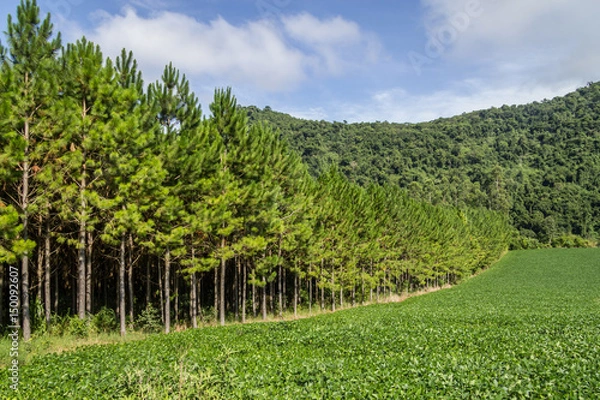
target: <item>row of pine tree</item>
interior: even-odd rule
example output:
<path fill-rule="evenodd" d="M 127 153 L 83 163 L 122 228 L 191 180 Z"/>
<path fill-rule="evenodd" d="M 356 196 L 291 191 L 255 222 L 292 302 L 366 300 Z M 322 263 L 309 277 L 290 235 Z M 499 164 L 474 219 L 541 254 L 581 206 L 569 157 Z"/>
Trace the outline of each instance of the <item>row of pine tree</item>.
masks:
<path fill-rule="evenodd" d="M 160 80 L 145 87 L 133 55 L 125 51 L 114 60 L 104 57 L 99 47 L 85 39 L 63 46 L 59 35 L 53 35 L 49 14 L 43 21 L 35 0 L 22 0 L 15 17 L 9 16 L 5 47 L 1 47 L 0 96 L 0 264 L 0 325 L 7 323 L 8 266 L 19 266 L 22 328 L 26 341 L 34 330 L 52 323 L 53 315 L 75 315 L 84 320 L 104 307 L 116 310 L 122 335 L 144 309 L 157 308 L 167 333 L 175 322 L 195 327 L 208 312 L 224 324 L 227 318 L 245 321 L 248 314 L 267 316 L 268 312 L 281 315 L 286 308 L 337 307 L 369 301 L 395 292 L 451 283 L 493 262 L 506 248 L 511 229 L 503 215 L 488 211 L 438 207 L 412 200 L 401 189 L 374 185 L 364 188 L 351 183 L 333 168 L 314 180 L 305 166 L 268 125 L 250 122 L 230 90 L 216 90 L 209 115 L 205 117 L 186 77 L 169 63 Z"/>

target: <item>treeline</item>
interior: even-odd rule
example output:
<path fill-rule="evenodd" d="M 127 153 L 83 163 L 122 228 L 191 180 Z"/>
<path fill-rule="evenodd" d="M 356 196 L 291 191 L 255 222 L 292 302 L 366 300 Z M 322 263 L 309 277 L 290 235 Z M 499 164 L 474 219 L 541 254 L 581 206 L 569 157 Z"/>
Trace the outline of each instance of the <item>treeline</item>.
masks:
<path fill-rule="evenodd" d="M 125 51 L 113 61 L 103 56 L 99 47 L 84 38 L 65 47 L 53 33 L 49 15 L 42 21 L 35 1 L 24 0 L 18 8 L 16 18 L 8 17 L 7 47 L 1 49 L 0 97 L 0 233 L 0 325 L 7 326 L 8 267 L 19 265 L 23 336 L 28 340 L 32 332 L 50 327 L 54 316 L 76 314 L 82 321 L 106 307 L 117 312 L 121 334 L 141 316 L 157 308 L 166 333 L 174 323 L 195 326 L 209 314 L 224 324 L 227 317 L 244 322 L 248 315 L 282 314 L 286 308 L 336 307 L 368 301 L 402 291 L 454 282 L 495 261 L 506 248 L 512 230 L 503 214 L 479 209 L 434 206 L 412 199 L 398 187 L 373 185 L 362 187 L 350 182 L 333 167 L 314 179 L 300 159 L 268 125 L 250 122 L 230 90 L 216 90 L 209 117 L 204 116 L 186 77 L 171 65 L 166 66 L 161 79 L 145 87 L 132 54 Z"/>
<path fill-rule="evenodd" d="M 521 235 L 515 235 L 512 247 L 579 246 L 596 243 L 600 229 L 600 160 L 597 155 L 600 150 L 600 82 L 591 84 L 565 96 L 521 106 L 504 106 L 425 123 L 401 124 L 384 122 L 352 123 L 301 120 L 266 108 L 247 107 L 250 120 L 268 121 L 279 129 L 292 148 L 299 152 L 313 175 L 317 176 L 330 165 L 337 165 L 348 179 L 363 186 L 372 183 L 396 185 L 408 190 L 411 197 L 437 204 L 487 208 L 507 214 Z"/>

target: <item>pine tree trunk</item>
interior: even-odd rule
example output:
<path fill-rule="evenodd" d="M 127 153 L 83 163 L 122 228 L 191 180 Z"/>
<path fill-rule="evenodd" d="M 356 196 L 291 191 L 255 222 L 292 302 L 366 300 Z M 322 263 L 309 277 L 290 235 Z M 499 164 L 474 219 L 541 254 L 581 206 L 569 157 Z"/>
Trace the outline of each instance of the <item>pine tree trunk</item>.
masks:
<path fill-rule="evenodd" d="M 298 295 L 298 282 L 299 278 L 297 273 L 295 273 L 294 276 L 294 305 L 293 303 L 294 311 L 294 318 L 297 318 Z"/>
<path fill-rule="evenodd" d="M 195 271 L 191 273 L 190 280 L 190 316 L 193 328 L 198 328 L 197 319 L 197 314 L 198 316 L 197 307 L 197 280 L 196 273 Z M 192 259 L 193 263 L 195 259 L 195 250 L 193 246 L 192 247 L 191 253 Z"/>
<path fill-rule="evenodd" d="M 129 251 L 127 253 L 127 273 L 128 299 L 128 312 L 131 325 L 134 321 L 134 301 L 133 278 L 133 256 L 134 246 L 132 234 L 128 234 L 128 247 Z"/>
<path fill-rule="evenodd" d="M 165 264 L 164 283 L 165 307 L 164 305 L 165 315 L 165 333 L 170 333 L 170 299 L 170 279 L 171 259 L 170 251 L 171 250 L 167 249 L 165 255 Z"/>
<path fill-rule="evenodd" d="M 44 253 L 42 247 L 38 242 L 36 247 L 37 259 L 37 266 L 36 270 L 37 276 L 36 286 L 37 288 L 35 296 L 35 306 L 43 304 L 42 300 L 43 280 Z M 40 219 L 38 227 L 38 239 L 42 237 L 42 222 Z"/>
<path fill-rule="evenodd" d="M 262 289 L 262 319 L 265 320 L 267 319 L 267 293 L 266 295 L 267 287 L 267 283 L 265 278 L 263 275 L 262 280 L 263 284 Z"/>
<path fill-rule="evenodd" d="M 335 272 L 332 266 L 331 281 L 331 309 L 334 313 L 336 310 L 336 306 L 335 287 Z"/>
<path fill-rule="evenodd" d="M 253 317 L 256 318 L 257 318 L 258 314 L 257 305 L 257 299 L 256 286 L 254 282 L 254 280 L 251 285 L 252 293 L 252 307 Z"/>
<path fill-rule="evenodd" d="M 242 290 L 241 311 L 241 315 L 242 323 L 246 323 L 246 314 L 247 280 L 247 261 L 245 261 L 242 266 Z"/>
<path fill-rule="evenodd" d="M 5 268 L 0 268 L 0 326 L 4 326 L 4 298 L 5 300 L 4 291 L 4 274 Z"/>
<path fill-rule="evenodd" d="M 120 335 L 125 337 L 126 331 L 126 310 L 125 303 L 126 305 L 125 292 L 125 269 L 126 271 L 125 258 L 126 247 L 125 244 L 125 236 L 123 235 L 121 239 L 120 248 L 119 276 L 119 307 L 120 329 Z"/>
<path fill-rule="evenodd" d="M 312 315 L 312 304 L 313 298 L 312 300 L 313 294 L 313 278 L 311 277 L 309 277 L 308 282 L 308 288 L 309 292 L 308 299 L 308 303 L 309 315 Z"/>
<path fill-rule="evenodd" d="M 78 315 L 80 319 L 84 319 L 86 311 L 85 301 L 86 299 L 86 224 L 86 203 L 84 195 L 86 186 L 85 167 L 84 165 L 84 171 L 80 183 L 80 200 L 81 214 L 79 223 L 78 242 L 78 259 L 77 282 L 77 305 Z"/>
<path fill-rule="evenodd" d="M 214 318 L 215 322 L 217 321 L 219 313 L 219 283 L 218 285 L 219 279 L 218 281 L 219 273 L 219 267 L 215 267 L 214 272 Z"/>
<path fill-rule="evenodd" d="M 158 278 L 160 297 L 161 322 L 164 324 L 165 320 L 165 310 L 164 306 L 165 302 L 164 291 L 164 285 L 163 276 L 160 263 L 160 258 L 157 258 L 157 264 Z"/>
<path fill-rule="evenodd" d="M 282 270 L 282 266 L 278 264 L 278 315 L 281 319 L 283 316 L 283 296 L 282 289 L 283 291 L 282 281 L 283 277 Z"/>
<path fill-rule="evenodd" d="M 174 309 L 175 324 L 176 326 L 179 322 L 179 279 L 178 279 L 180 275 L 179 270 L 180 270 L 180 266 L 178 263 L 176 272 L 173 277 L 174 291 Z"/>
<path fill-rule="evenodd" d="M 323 283 L 320 289 L 321 299 L 320 306 L 322 312 L 325 308 L 325 287 L 323 279 L 324 259 L 321 259 L 321 264 L 320 279 L 322 282 Z"/>
<path fill-rule="evenodd" d="M 340 277 L 340 308 L 343 308 L 344 297 L 343 294 L 343 281 Z M 341 275 L 342 271 L 340 271 L 340 276 L 343 276 Z"/>
<path fill-rule="evenodd" d="M 361 304 L 364 304 L 365 292 L 365 288 L 364 275 L 365 273 L 364 268 L 364 264 L 363 266 L 361 262 Z"/>
<path fill-rule="evenodd" d="M 59 297 L 59 275 L 58 271 L 55 275 L 54 284 L 55 282 L 54 299 L 54 309 L 55 313 L 58 313 Z"/>
<path fill-rule="evenodd" d="M 220 325 L 223 326 L 225 325 L 225 290 L 226 268 L 226 262 L 225 257 L 221 256 L 221 261 L 220 292 L 220 302 L 219 307 Z M 221 237 L 221 250 L 224 251 L 226 244 L 225 237 Z"/>
<path fill-rule="evenodd" d="M 146 263 L 146 296 L 145 307 L 148 308 L 150 304 L 151 300 L 151 279 L 150 275 L 151 269 L 151 262 L 149 257 Z"/>
<path fill-rule="evenodd" d="M 283 272 L 283 311 L 286 312 L 287 312 L 288 301 L 287 290 L 287 271 L 284 267 Z"/>
<path fill-rule="evenodd" d="M 237 322 L 239 319 L 239 314 L 240 292 L 239 294 L 240 286 L 239 281 L 241 273 L 240 259 L 237 255 L 235 258 L 235 267 L 233 287 L 234 295 L 235 299 L 234 304 L 234 320 Z"/>
<path fill-rule="evenodd" d="M 49 330 L 51 321 L 51 271 L 50 256 L 51 252 L 50 243 L 50 223 L 49 218 L 45 221 L 44 244 L 45 259 L 44 274 L 44 296 L 45 316 L 46 326 Z"/>
<path fill-rule="evenodd" d="M 86 263 L 86 282 L 85 286 L 86 300 L 85 299 L 86 307 L 86 313 L 90 315 L 93 311 L 93 304 L 92 299 L 93 295 L 92 290 L 92 262 L 93 240 L 92 233 L 87 231 Z"/>
<path fill-rule="evenodd" d="M 24 122 L 24 134 L 25 144 L 23 166 L 23 170 L 21 190 L 21 209 L 22 227 L 21 236 L 24 241 L 28 241 L 29 217 L 29 183 L 30 173 L 29 150 L 30 135 L 29 120 L 26 118 Z M 31 335 L 31 323 L 29 294 L 29 256 L 27 251 L 23 253 L 21 264 L 21 275 L 22 299 L 21 304 L 23 339 L 29 342 Z"/>
<path fill-rule="evenodd" d="M 370 303 L 374 302 L 373 301 L 373 289 L 372 280 L 370 284 L 369 283 L 370 289 Z M 370 275 L 371 279 L 374 278 L 373 271 L 373 261 L 371 258 L 370 263 Z"/>
<path fill-rule="evenodd" d="M 269 294 L 271 295 L 269 296 L 270 302 L 270 309 L 273 314 L 274 317 L 277 316 L 277 310 L 275 307 L 275 279 L 270 282 Z"/>

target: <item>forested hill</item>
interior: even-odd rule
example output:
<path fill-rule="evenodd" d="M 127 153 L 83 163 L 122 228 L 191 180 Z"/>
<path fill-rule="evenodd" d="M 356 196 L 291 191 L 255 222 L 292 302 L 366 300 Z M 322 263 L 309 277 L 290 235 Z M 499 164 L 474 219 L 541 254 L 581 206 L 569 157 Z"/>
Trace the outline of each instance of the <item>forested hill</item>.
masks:
<path fill-rule="evenodd" d="M 521 232 L 523 245 L 533 246 L 552 243 L 559 245 L 566 240 L 565 233 L 595 239 L 600 229 L 600 83 L 593 83 L 565 96 L 521 106 L 504 106 L 424 123 L 404 124 L 383 122 L 351 123 L 301 120 L 267 108 L 246 107 L 250 120 L 268 122 L 280 130 L 281 134 L 301 155 L 313 174 L 318 175 L 327 165 L 336 164 L 349 179 L 362 185 L 372 182 L 396 184 L 409 190 L 412 196 L 435 203 L 447 203 L 460 206 L 481 206 L 509 213 L 513 223 Z"/>

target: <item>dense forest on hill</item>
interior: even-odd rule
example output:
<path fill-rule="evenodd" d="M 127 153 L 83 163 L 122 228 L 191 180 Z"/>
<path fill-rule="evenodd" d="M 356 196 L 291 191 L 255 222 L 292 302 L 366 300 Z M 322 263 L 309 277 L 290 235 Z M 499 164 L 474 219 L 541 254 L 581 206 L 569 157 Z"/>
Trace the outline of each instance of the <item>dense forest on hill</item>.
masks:
<path fill-rule="evenodd" d="M 521 106 L 503 106 L 424 123 L 404 124 L 383 122 L 353 123 L 302 120 L 267 108 L 246 107 L 250 121 L 265 121 L 280 130 L 282 137 L 301 154 L 311 173 L 316 176 L 331 165 L 336 165 L 349 180 L 363 186 L 373 182 L 407 189 L 413 198 L 437 204 L 488 208 L 508 214 L 513 225 L 519 229 L 521 237 L 513 242 L 514 247 L 535 247 L 543 245 L 574 245 L 579 240 L 570 235 L 596 240 L 600 231 L 600 82 L 591 84 L 565 96 Z"/>
<path fill-rule="evenodd" d="M 229 89 L 216 89 L 208 118 L 204 115 L 187 79 L 170 63 L 159 81 L 145 85 L 132 53 L 125 50 L 114 60 L 105 57 L 98 46 L 83 38 L 65 46 L 53 31 L 49 15 L 42 20 L 35 0 L 22 0 L 15 15 L 8 18 L 5 47 L 0 45 L 0 304 L 0 328 L 19 320 L 26 341 L 34 332 L 65 331 L 65 320 L 71 331 L 81 335 L 89 329 L 120 329 L 121 334 L 145 321 L 161 322 L 167 333 L 173 324 L 196 327 L 199 321 L 245 321 L 247 315 L 282 315 L 285 309 L 338 307 L 372 301 L 395 293 L 453 283 L 491 264 L 507 249 L 512 230 L 504 214 L 484 209 L 432 204 L 411 198 L 394 184 L 358 185 L 331 167 L 312 177 L 302 159 L 268 126 L 251 122 Z"/>

